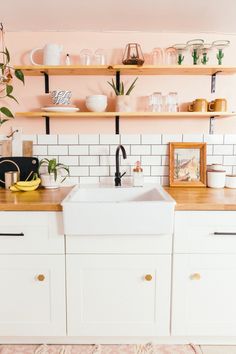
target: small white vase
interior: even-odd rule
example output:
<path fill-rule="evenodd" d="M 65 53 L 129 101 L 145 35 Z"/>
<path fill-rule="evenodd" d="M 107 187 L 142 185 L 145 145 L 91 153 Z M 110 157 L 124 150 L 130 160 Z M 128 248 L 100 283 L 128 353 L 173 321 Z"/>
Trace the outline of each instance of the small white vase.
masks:
<path fill-rule="evenodd" d="M 134 101 L 132 96 L 128 95 L 119 95 L 117 96 L 116 97 L 116 112 L 133 112 L 135 110 L 134 107 Z"/>
<path fill-rule="evenodd" d="M 54 174 L 41 174 L 40 176 L 41 180 L 41 184 L 44 188 L 49 189 L 55 189 L 60 187 L 60 176 L 57 177 L 56 181 L 55 182 Z"/>

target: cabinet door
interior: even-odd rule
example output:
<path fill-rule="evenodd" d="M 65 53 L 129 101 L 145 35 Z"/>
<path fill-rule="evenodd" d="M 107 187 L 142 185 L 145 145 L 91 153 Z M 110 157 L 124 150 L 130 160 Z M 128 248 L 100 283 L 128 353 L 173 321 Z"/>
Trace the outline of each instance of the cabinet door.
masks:
<path fill-rule="evenodd" d="M 51 256 L 34 256 L 26 255 L 22 256 L 14 255 L 15 256 L 0 255 L 0 277 L 1 281 L 0 300 L 0 336 L 45 336 L 66 335 L 65 296 L 64 257 L 59 255 Z"/>
<path fill-rule="evenodd" d="M 235 255 L 192 255 L 174 255 L 174 262 L 173 284 L 172 329 L 172 335 L 180 336 L 195 335 L 208 336 L 236 336 L 236 260 Z"/>
<path fill-rule="evenodd" d="M 164 255 L 153 256 L 119 255 L 68 255 L 67 260 L 68 281 L 67 288 L 68 292 L 67 296 L 68 302 L 68 334 L 71 336 L 146 336 L 169 335 L 170 299 L 170 269 L 171 261 L 170 256 Z"/>

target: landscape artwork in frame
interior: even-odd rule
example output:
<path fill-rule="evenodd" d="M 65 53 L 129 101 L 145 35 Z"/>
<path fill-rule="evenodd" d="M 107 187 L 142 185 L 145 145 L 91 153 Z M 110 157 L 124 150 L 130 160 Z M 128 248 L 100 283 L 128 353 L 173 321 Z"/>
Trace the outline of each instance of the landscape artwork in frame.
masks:
<path fill-rule="evenodd" d="M 170 182 L 170 186 L 206 187 L 206 143 L 170 143 L 170 163 L 169 172 Z"/>

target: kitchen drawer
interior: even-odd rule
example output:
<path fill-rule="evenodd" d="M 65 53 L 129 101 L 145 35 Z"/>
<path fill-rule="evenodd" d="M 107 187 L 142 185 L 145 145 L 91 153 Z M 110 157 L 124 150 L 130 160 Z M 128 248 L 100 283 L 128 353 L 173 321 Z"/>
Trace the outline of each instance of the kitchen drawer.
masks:
<path fill-rule="evenodd" d="M 171 254 L 172 250 L 172 235 L 162 234 L 164 235 L 149 235 L 145 236 L 121 235 L 120 236 L 114 235 L 106 235 L 102 236 L 100 235 L 96 236 L 92 235 L 80 236 L 66 236 L 66 252 L 69 254 L 88 254 L 86 253 L 95 254 L 140 254 Z"/>
<path fill-rule="evenodd" d="M 175 225 L 174 248 L 175 253 L 229 253 L 236 254 L 236 211 L 182 211 L 175 213 Z"/>
<path fill-rule="evenodd" d="M 60 254 L 64 253 L 64 240 L 62 222 L 62 216 L 60 212 L 17 212 L 0 212 L 0 254 Z"/>

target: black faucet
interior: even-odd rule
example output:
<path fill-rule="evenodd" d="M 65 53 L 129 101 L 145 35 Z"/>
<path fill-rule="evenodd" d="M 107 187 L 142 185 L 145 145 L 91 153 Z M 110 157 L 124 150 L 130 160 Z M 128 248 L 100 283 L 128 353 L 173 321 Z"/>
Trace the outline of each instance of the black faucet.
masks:
<path fill-rule="evenodd" d="M 124 175 L 127 172 L 125 172 L 121 175 L 120 171 L 119 160 L 119 153 L 120 149 L 122 151 L 123 159 L 126 159 L 127 157 L 127 155 L 125 149 L 122 145 L 118 145 L 117 149 L 116 150 L 116 164 L 115 181 L 115 186 L 121 186 L 121 179 Z"/>

